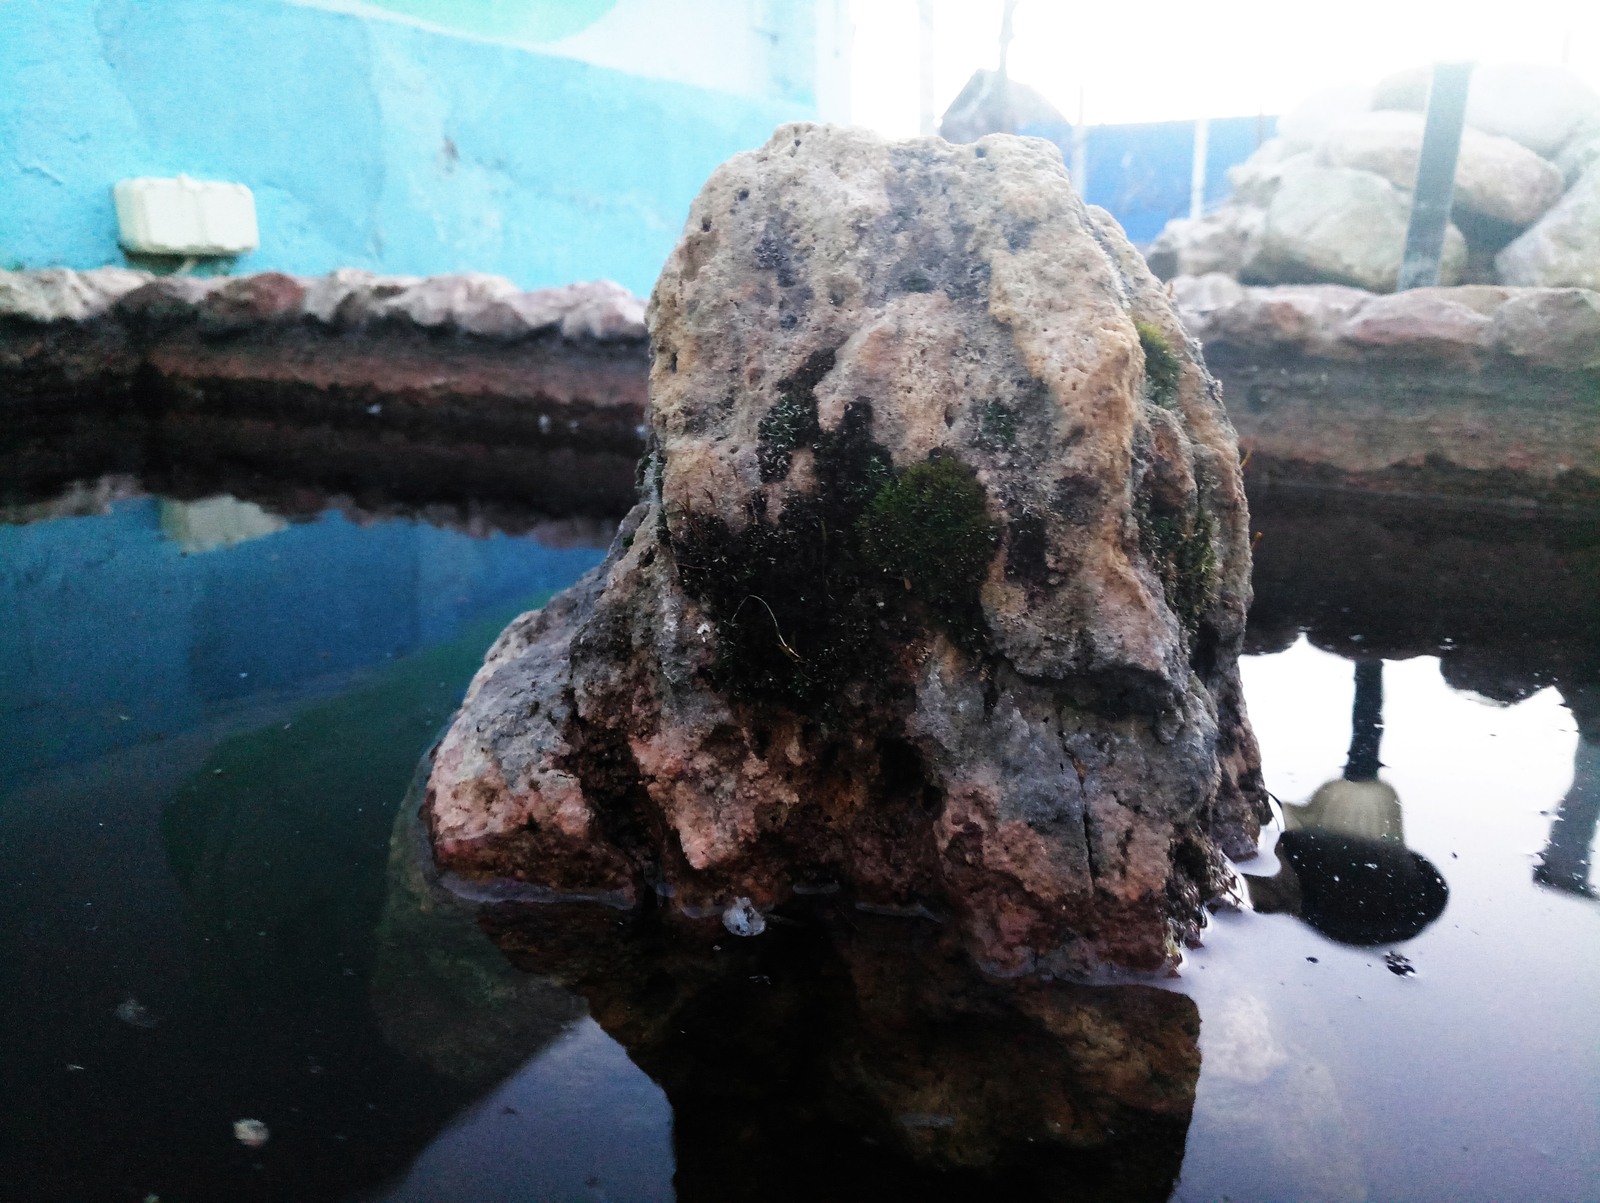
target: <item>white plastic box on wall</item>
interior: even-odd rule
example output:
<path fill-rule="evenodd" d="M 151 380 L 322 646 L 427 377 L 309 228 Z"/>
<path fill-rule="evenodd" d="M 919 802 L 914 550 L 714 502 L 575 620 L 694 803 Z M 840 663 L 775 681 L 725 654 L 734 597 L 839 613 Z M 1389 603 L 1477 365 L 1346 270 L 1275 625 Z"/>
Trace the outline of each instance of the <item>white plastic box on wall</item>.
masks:
<path fill-rule="evenodd" d="M 119 224 L 119 241 L 126 250 L 137 253 L 194 256 L 236 255 L 256 249 L 260 242 L 252 193 L 243 184 L 199 181 L 180 174 L 175 178 L 137 178 L 121 180 L 114 185 L 114 198 Z"/>

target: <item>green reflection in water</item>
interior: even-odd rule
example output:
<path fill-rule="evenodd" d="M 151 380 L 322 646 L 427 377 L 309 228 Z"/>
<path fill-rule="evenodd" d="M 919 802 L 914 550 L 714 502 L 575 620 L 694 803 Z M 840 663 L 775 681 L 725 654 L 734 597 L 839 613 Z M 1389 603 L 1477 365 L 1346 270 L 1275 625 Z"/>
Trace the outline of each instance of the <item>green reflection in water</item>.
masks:
<path fill-rule="evenodd" d="M 418 761 L 452 713 L 489 645 L 510 618 L 548 598 L 545 593 L 465 629 L 457 639 L 387 664 L 342 696 L 304 708 L 285 721 L 236 736 L 219 745 L 200 770 L 183 783 L 161 821 L 169 866 L 187 897 L 202 985 L 210 990 L 229 986 L 261 1000 L 351 995 L 349 977 L 366 978 L 372 962 L 372 936 L 383 902 L 391 828 Z"/>

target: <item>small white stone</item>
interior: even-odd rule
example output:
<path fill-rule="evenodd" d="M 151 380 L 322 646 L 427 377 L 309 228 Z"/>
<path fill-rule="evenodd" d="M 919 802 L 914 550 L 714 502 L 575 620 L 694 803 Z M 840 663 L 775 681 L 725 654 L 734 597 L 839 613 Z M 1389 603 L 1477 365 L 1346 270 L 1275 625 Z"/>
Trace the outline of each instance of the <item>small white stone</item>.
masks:
<path fill-rule="evenodd" d="M 722 924 L 732 934 L 743 937 L 757 936 L 764 932 L 766 925 L 764 918 L 747 897 L 739 897 L 729 904 L 722 914 Z"/>

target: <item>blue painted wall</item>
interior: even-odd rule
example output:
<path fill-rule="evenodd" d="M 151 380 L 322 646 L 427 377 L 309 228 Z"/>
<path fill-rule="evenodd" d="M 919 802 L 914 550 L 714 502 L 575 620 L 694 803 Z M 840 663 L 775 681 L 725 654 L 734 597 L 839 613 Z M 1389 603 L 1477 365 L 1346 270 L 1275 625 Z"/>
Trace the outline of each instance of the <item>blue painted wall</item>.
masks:
<path fill-rule="evenodd" d="M 1189 217 L 1195 129 L 1194 121 L 1090 126 L 1086 143 L 1087 201 L 1111 211 L 1134 244 L 1150 243 L 1172 218 Z M 1263 140 L 1275 135 L 1277 117 L 1211 118 L 1208 127 L 1205 205 L 1209 212 L 1229 196 L 1226 168 L 1243 162 Z M 1069 167 L 1072 161 L 1072 127 L 1052 125 L 1018 130 L 1057 142 Z"/>
<path fill-rule="evenodd" d="M 255 193 L 263 245 L 231 270 L 320 274 L 340 265 L 418 275 L 461 270 L 496 272 L 527 288 L 605 277 L 647 295 L 705 176 L 730 154 L 762 144 L 779 122 L 814 116 L 814 100 L 802 82 L 785 76 L 763 95 L 740 94 L 657 79 L 436 28 L 274 0 L 0 0 L 0 268 L 122 264 L 110 187 L 120 177 L 178 174 L 246 183 Z M 806 48 L 814 33 L 810 3 L 769 4 Z M 592 0 L 568 0 L 585 21 L 612 7 Z M 805 54 L 789 54 L 788 77 Z"/>

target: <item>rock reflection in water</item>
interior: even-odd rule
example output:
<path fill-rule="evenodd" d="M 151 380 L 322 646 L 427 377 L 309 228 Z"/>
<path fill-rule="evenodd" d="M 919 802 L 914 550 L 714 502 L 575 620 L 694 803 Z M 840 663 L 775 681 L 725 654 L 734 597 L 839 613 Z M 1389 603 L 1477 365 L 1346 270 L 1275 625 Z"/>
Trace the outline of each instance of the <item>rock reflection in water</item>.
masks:
<path fill-rule="evenodd" d="M 391 839 L 383 913 L 376 934 L 371 982 L 371 1005 L 387 1043 L 445 1077 L 479 1092 L 498 1084 L 585 1013 L 581 999 L 543 977 L 518 972 L 483 935 L 468 908 L 425 879 L 417 846 L 422 831 L 414 819 L 421 781 L 416 780 L 401 809 Z"/>
<path fill-rule="evenodd" d="M 1282 806 L 1286 829 L 1275 847 L 1281 867 L 1275 877 L 1244 876 L 1257 911 L 1293 913 L 1331 939 L 1354 945 L 1374 945 L 1409 940 L 1441 915 L 1448 898 L 1448 886 L 1429 860 L 1404 846 L 1402 806 L 1393 788 L 1378 778 L 1382 717 L 1382 660 L 1361 660 L 1356 663 L 1351 746 L 1342 777 L 1321 785 L 1306 804 Z"/>
<path fill-rule="evenodd" d="M 496 904 L 480 920 L 514 965 L 567 983 L 584 995 L 596 1020 L 665 1091 L 673 1107 L 678 1199 L 742 1199 L 973 1198 L 984 1194 L 1067 1200 L 1165 1200 L 1179 1172 L 1199 1067 L 1199 1015 L 1191 999 L 1147 986 L 1087 986 L 1058 982 L 998 983 L 977 973 L 948 925 L 934 919 L 868 914 L 838 892 L 803 895 L 768 915 L 765 933 L 749 938 L 684 931 L 667 908 L 629 914 L 594 903 Z"/>

